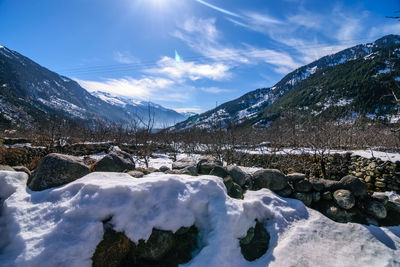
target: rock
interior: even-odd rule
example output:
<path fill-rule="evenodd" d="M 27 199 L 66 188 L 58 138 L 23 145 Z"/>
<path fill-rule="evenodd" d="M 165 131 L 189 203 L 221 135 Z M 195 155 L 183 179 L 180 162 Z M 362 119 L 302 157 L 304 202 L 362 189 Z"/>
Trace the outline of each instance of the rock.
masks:
<path fill-rule="evenodd" d="M 13 171 L 13 172 L 16 170 L 11 167 L 12 166 L 5 165 L 0 165 L 0 171 Z"/>
<path fill-rule="evenodd" d="M 306 206 L 310 206 L 312 202 L 313 198 L 312 199 L 312 195 L 311 193 L 307 193 L 295 192 L 293 195 L 293 197 L 303 202 Z"/>
<path fill-rule="evenodd" d="M 221 166 L 223 165 L 221 161 L 216 159 L 215 158 L 210 156 L 206 156 L 201 159 L 200 160 L 197 165 L 197 170 L 199 174 L 209 174 L 212 169 L 217 166 Z"/>
<path fill-rule="evenodd" d="M 332 193 L 329 191 L 325 191 L 327 192 L 323 192 L 322 195 L 322 199 L 327 200 L 332 200 Z"/>
<path fill-rule="evenodd" d="M 262 169 L 264 170 L 259 170 L 254 173 L 253 176 L 253 182 L 254 186 L 256 189 L 267 188 L 274 191 L 279 191 L 284 189 L 288 184 L 288 178 L 282 173 L 278 170 L 272 169 Z"/>
<path fill-rule="evenodd" d="M 374 184 L 376 187 L 381 188 L 385 188 L 386 187 L 386 183 L 378 181 L 377 180 Z"/>
<path fill-rule="evenodd" d="M 158 172 L 158 169 L 157 169 L 153 167 L 150 167 L 146 169 L 147 174 L 148 173 L 151 173 Z"/>
<path fill-rule="evenodd" d="M 314 190 L 317 191 L 322 191 L 324 188 L 324 183 L 318 180 L 314 179 L 310 181 Z"/>
<path fill-rule="evenodd" d="M 289 197 L 292 193 L 292 191 L 290 187 L 287 187 L 282 190 L 275 192 L 280 196 L 285 197 Z"/>
<path fill-rule="evenodd" d="M 343 186 L 344 189 L 347 189 L 351 191 L 354 196 L 359 197 L 363 196 L 367 194 L 367 188 L 366 183 L 362 180 L 350 175 L 347 175 L 340 180 L 340 182 Z"/>
<path fill-rule="evenodd" d="M 28 174 L 29 175 L 31 175 L 31 171 L 26 167 L 24 166 L 14 166 L 12 167 L 15 171 L 20 172 L 24 172 Z"/>
<path fill-rule="evenodd" d="M 320 201 L 321 197 L 321 193 L 319 192 L 313 192 L 312 195 L 312 201 L 315 203 Z"/>
<path fill-rule="evenodd" d="M 385 195 L 375 195 L 374 193 L 373 197 L 375 200 L 380 201 L 384 205 L 386 206 L 389 200 L 389 197 Z"/>
<path fill-rule="evenodd" d="M 159 169 L 160 172 L 165 172 L 169 170 L 169 167 L 165 166 L 161 166 Z"/>
<path fill-rule="evenodd" d="M 92 166 L 98 161 L 88 156 L 84 156 L 83 161 L 86 165 L 91 166 Z"/>
<path fill-rule="evenodd" d="M 239 168 L 239 167 L 230 165 L 232 166 L 228 166 L 227 171 L 228 171 L 230 176 L 232 177 L 233 181 L 241 186 L 243 186 L 246 182 L 246 173 Z"/>
<path fill-rule="evenodd" d="M 132 158 L 128 153 L 121 151 L 112 151 L 96 163 L 93 168 L 93 171 L 98 172 L 121 172 L 133 170 L 135 169 L 135 164 Z"/>
<path fill-rule="evenodd" d="M 248 261 L 253 261 L 259 258 L 267 252 L 269 244 L 270 236 L 263 224 L 257 221 L 255 227 L 250 228 L 247 232 L 247 235 L 243 238 L 239 239 L 240 249 L 241 247 L 241 252 L 244 258 Z"/>
<path fill-rule="evenodd" d="M 185 174 L 193 176 L 197 176 L 198 175 L 196 166 L 194 165 L 190 165 L 192 166 L 188 166 L 183 169 L 179 170 L 178 170 L 180 174 Z"/>
<path fill-rule="evenodd" d="M 328 207 L 325 211 L 325 215 L 331 219 L 337 222 L 346 223 L 351 221 L 352 219 L 351 214 L 347 213 L 346 211 L 339 208 L 332 204 L 330 205 L 328 205 Z"/>
<path fill-rule="evenodd" d="M 172 163 L 172 169 L 183 169 L 190 166 L 195 166 L 196 164 L 196 162 L 191 158 L 183 158 L 179 160 Z"/>
<path fill-rule="evenodd" d="M 129 171 L 128 174 L 133 177 L 136 178 L 140 178 L 144 177 L 144 173 L 139 171 Z"/>
<path fill-rule="evenodd" d="M 287 175 L 289 181 L 303 180 L 306 179 L 306 175 L 301 173 L 292 173 Z"/>
<path fill-rule="evenodd" d="M 340 207 L 347 210 L 353 208 L 355 204 L 355 199 L 352 193 L 348 190 L 341 189 L 334 192 L 333 197 L 336 204 Z"/>
<path fill-rule="evenodd" d="M 295 191 L 299 192 L 303 192 L 306 193 L 311 191 L 313 187 L 312 188 L 312 184 L 307 180 L 303 179 L 298 179 L 294 181 L 293 182 L 293 186 Z"/>
<path fill-rule="evenodd" d="M 253 180 L 251 175 L 247 173 L 246 172 L 245 181 L 244 187 L 249 190 L 253 190 Z"/>
<path fill-rule="evenodd" d="M 233 181 L 230 176 L 228 176 L 224 178 L 223 181 L 225 186 L 227 190 L 228 193 L 231 189 L 233 185 Z"/>
<path fill-rule="evenodd" d="M 44 157 L 38 167 L 37 167 L 29 178 L 27 183 L 29 188 L 34 191 L 38 191 L 46 189 L 63 185 L 69 183 L 86 175 L 90 173 L 89 167 L 85 165 L 82 160 L 77 157 L 53 153 Z"/>
<path fill-rule="evenodd" d="M 387 211 L 384 205 L 384 204 L 379 201 L 375 200 L 372 198 L 368 198 L 364 205 L 365 209 L 367 213 L 375 218 L 379 219 L 383 219 L 386 218 L 387 214 Z"/>
<path fill-rule="evenodd" d="M 148 260 L 154 261 L 159 260 L 169 251 L 173 248 L 174 244 L 174 239 L 172 231 L 165 231 L 161 230 L 153 229 L 152 233 L 147 241 L 139 240 L 139 242 L 136 249 L 136 253 L 138 257 L 143 259 Z"/>
<path fill-rule="evenodd" d="M 367 217 L 366 220 L 367 224 L 370 225 L 379 226 L 379 224 L 376 220 L 376 219 L 369 217 Z"/>
<path fill-rule="evenodd" d="M 325 179 L 320 179 L 319 182 L 321 182 L 323 184 L 324 188 L 324 190 L 329 191 L 334 191 L 339 189 L 343 189 L 343 185 L 342 183 L 338 181 L 334 181 Z"/>
<path fill-rule="evenodd" d="M 233 183 L 232 186 L 228 192 L 228 195 L 233 198 L 239 199 L 243 199 L 243 192 L 242 188 L 238 185 L 239 184 Z"/>
<path fill-rule="evenodd" d="M 209 174 L 212 175 L 217 176 L 223 178 L 227 177 L 228 175 L 228 171 L 224 168 L 220 166 L 215 166 L 210 172 Z"/>
<path fill-rule="evenodd" d="M 129 257 L 131 252 L 135 245 L 124 233 L 117 232 L 112 229 L 112 225 L 108 223 L 103 223 L 103 227 L 104 231 L 103 239 L 97 246 L 93 256 L 92 257 L 92 267 L 117 267 L 122 266 L 126 263 L 130 261 Z"/>

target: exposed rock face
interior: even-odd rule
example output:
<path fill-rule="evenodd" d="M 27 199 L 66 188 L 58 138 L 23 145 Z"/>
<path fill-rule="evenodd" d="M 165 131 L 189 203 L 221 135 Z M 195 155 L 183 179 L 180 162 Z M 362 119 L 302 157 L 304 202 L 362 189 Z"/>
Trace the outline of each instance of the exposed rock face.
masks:
<path fill-rule="evenodd" d="M 221 161 L 214 158 L 214 157 L 206 156 L 208 157 L 204 157 L 199 161 L 197 165 L 197 169 L 199 174 L 209 174 L 214 167 L 223 165 Z"/>
<path fill-rule="evenodd" d="M 93 168 L 93 171 L 104 172 L 121 172 L 133 170 L 135 169 L 135 164 L 132 158 L 128 153 L 121 151 L 112 151 L 107 155 L 95 164 Z"/>
<path fill-rule="evenodd" d="M 287 187 L 288 182 L 288 178 L 282 173 L 278 170 L 272 169 L 262 169 L 264 170 L 259 170 L 254 173 L 253 176 L 254 187 L 257 189 L 266 188 L 270 189 L 274 191 L 278 191 L 282 190 L 286 187 Z"/>
<path fill-rule="evenodd" d="M 208 174 L 216 176 L 223 178 L 227 177 L 229 173 L 228 172 L 226 169 L 220 166 L 216 166 L 211 170 L 212 171 Z"/>
<path fill-rule="evenodd" d="M 243 186 L 246 182 L 246 173 L 239 168 L 239 167 L 230 165 L 232 166 L 228 166 L 227 170 L 232 178 L 234 182 L 241 186 Z"/>
<path fill-rule="evenodd" d="M 291 181 L 302 180 L 306 178 L 306 175 L 301 173 L 292 173 L 287 175 L 289 181 Z"/>
<path fill-rule="evenodd" d="M 237 183 L 232 183 L 232 185 L 229 191 L 228 190 L 228 195 L 233 198 L 239 199 L 243 199 L 243 191 L 240 185 L 236 184 Z"/>
<path fill-rule="evenodd" d="M 275 192 L 280 196 L 285 197 L 289 197 L 292 193 L 292 189 L 289 187 L 287 187 L 282 190 Z"/>
<path fill-rule="evenodd" d="M 124 233 L 117 232 L 112 229 L 112 225 L 108 222 L 104 222 L 104 233 L 103 240 L 97 245 L 96 250 L 92 258 L 93 262 L 93 266 L 109 267 L 126 266 L 176 266 L 188 262 L 192 258 L 192 254 L 197 245 L 198 232 L 196 227 L 182 227 L 175 233 L 168 231 L 153 229 L 152 233 L 147 241 L 139 240 L 138 244 L 133 243 Z"/>
<path fill-rule="evenodd" d="M 169 167 L 165 166 L 161 166 L 159 169 L 160 172 L 165 172 L 169 170 Z"/>
<path fill-rule="evenodd" d="M 23 166 L 13 166 L 12 168 L 16 171 L 20 172 L 24 172 L 28 174 L 29 175 L 31 175 L 31 172 L 27 167 Z"/>
<path fill-rule="evenodd" d="M 365 209 L 368 214 L 378 219 L 382 219 L 386 218 L 387 214 L 387 211 L 385 205 L 376 199 L 371 198 L 366 201 L 365 202 Z"/>
<path fill-rule="evenodd" d="M 191 158 L 183 158 L 177 161 L 172 163 L 172 169 L 183 169 L 190 166 L 196 166 L 196 162 Z"/>
<path fill-rule="evenodd" d="M 353 208 L 355 204 L 355 199 L 352 193 L 348 190 L 341 189 L 334 192 L 333 197 L 336 204 L 340 207 L 347 210 Z"/>
<path fill-rule="evenodd" d="M 37 191 L 44 190 L 50 188 L 60 186 L 69 183 L 86 175 L 90 173 L 89 168 L 77 157 L 53 153 L 44 157 L 40 164 L 31 175 L 28 180 L 28 187 L 32 190 Z"/>
<path fill-rule="evenodd" d="M 240 239 L 241 252 L 244 257 L 247 261 L 253 261 L 259 258 L 267 252 L 269 244 L 270 236 L 266 229 L 265 229 L 263 224 L 257 221 L 256 225 L 248 230 L 245 237 Z"/>

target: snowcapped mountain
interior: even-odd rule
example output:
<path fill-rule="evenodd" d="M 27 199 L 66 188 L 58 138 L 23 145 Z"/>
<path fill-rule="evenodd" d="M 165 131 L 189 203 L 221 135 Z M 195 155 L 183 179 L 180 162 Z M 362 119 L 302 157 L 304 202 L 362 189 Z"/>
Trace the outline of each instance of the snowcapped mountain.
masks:
<path fill-rule="evenodd" d="M 155 124 L 154 127 L 158 128 L 162 128 L 173 125 L 184 120 L 188 118 L 188 117 L 171 109 L 166 108 L 158 104 L 152 102 L 146 101 L 142 101 L 128 97 L 124 96 L 119 96 L 113 95 L 109 93 L 100 91 L 96 91 L 91 94 L 97 97 L 106 102 L 112 105 L 123 108 L 130 116 L 139 118 L 145 120 L 149 115 L 154 116 L 154 120 Z"/>
<path fill-rule="evenodd" d="M 295 105 L 302 99 L 309 99 L 311 105 L 319 103 L 322 108 L 325 102 L 341 106 L 347 106 L 351 98 L 356 98 L 360 94 L 354 92 L 362 92 L 361 84 L 371 84 L 371 80 L 366 77 L 379 79 L 373 83 L 376 87 L 381 76 L 388 73 L 387 55 L 391 50 L 394 61 L 399 58 L 400 44 L 400 35 L 389 35 L 379 39 L 372 43 L 362 44 L 346 49 L 335 54 L 326 56 L 309 64 L 299 68 L 288 74 L 273 87 L 254 90 L 234 100 L 225 103 L 209 111 L 192 117 L 174 126 L 174 130 L 184 130 L 193 128 L 210 129 L 220 126 L 228 126 L 232 124 L 249 124 L 268 125 L 269 121 L 279 117 L 280 111 L 289 106 L 299 108 Z M 333 96 L 333 91 L 341 89 L 343 97 L 336 95 L 333 100 L 328 98 Z M 324 79 L 327 72 L 332 73 L 331 79 L 328 84 Z M 345 82 L 351 80 L 353 76 L 353 85 L 359 83 L 355 88 Z M 311 79 L 314 83 L 312 89 L 306 85 Z M 343 72 L 337 71 L 344 66 L 349 67 Z M 339 82 L 344 88 L 340 89 L 335 84 Z M 309 88 L 307 92 L 295 88 Z M 308 107 L 307 103 L 302 103 L 304 110 Z M 362 113 L 366 110 L 354 110 L 354 112 Z M 310 95 L 315 96 L 312 100 L 306 97 Z M 377 108 L 380 103 L 374 103 L 373 107 Z M 324 98 L 322 98 L 320 92 L 325 91 Z M 296 93 L 298 98 L 289 98 Z M 376 90 L 368 93 L 380 94 Z M 347 94 L 342 91 L 353 92 L 353 94 Z M 362 68 L 364 76 L 359 73 Z M 282 106 L 283 102 L 290 105 Z M 356 103 L 360 104 L 361 99 Z"/>
<path fill-rule="evenodd" d="M 188 118 L 181 114 L 153 103 L 136 101 L 132 99 L 121 97 L 116 97 L 103 93 L 96 93 L 92 95 L 73 80 L 46 69 L 28 58 L 3 46 L 0 46 L 0 128 L 5 128 L 17 126 L 31 127 L 48 124 L 55 116 L 59 119 L 66 119 L 83 123 L 92 123 L 96 122 L 129 124 L 134 118 L 148 114 L 148 107 L 151 106 L 151 111 L 154 116 L 154 127 L 169 126 Z"/>

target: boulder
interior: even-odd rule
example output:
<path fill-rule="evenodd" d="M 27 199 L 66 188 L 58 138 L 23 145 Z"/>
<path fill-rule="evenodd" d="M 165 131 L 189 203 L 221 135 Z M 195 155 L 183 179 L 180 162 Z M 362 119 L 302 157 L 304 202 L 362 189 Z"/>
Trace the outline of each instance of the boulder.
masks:
<path fill-rule="evenodd" d="M 136 251 L 137 256 L 146 260 L 153 260 L 151 261 L 159 260 L 169 251 L 173 248 L 174 244 L 174 237 L 172 231 L 165 231 L 161 230 L 153 229 L 152 233 L 147 241 L 140 240 L 137 246 Z"/>
<path fill-rule="evenodd" d="M 197 169 L 199 174 L 209 174 L 214 167 L 223 165 L 221 161 L 216 159 L 216 158 L 209 156 L 201 158 L 197 165 Z"/>
<path fill-rule="evenodd" d="M 351 191 L 342 189 L 340 190 L 336 190 L 333 195 L 334 200 L 337 205 L 342 208 L 346 210 L 353 208 L 355 205 L 355 199 Z"/>
<path fill-rule="evenodd" d="M 383 203 L 379 201 L 372 198 L 368 198 L 365 202 L 364 206 L 365 210 L 367 213 L 375 218 L 380 219 L 382 219 L 386 218 L 387 214 L 387 212 L 386 208 Z"/>
<path fill-rule="evenodd" d="M 350 213 L 348 213 L 344 210 L 336 206 L 332 203 L 330 206 L 329 204 L 324 212 L 324 213 L 327 217 L 337 222 L 346 223 L 351 221 L 352 219 L 352 217 Z"/>
<path fill-rule="evenodd" d="M 306 193 L 311 191 L 313 187 L 311 183 L 307 180 L 303 179 L 296 179 L 298 180 L 294 180 L 293 183 L 294 190 L 298 192 L 302 192 Z"/>
<path fill-rule="evenodd" d="M 196 166 L 194 165 L 190 165 L 192 166 L 188 166 L 183 169 L 178 170 L 180 174 L 185 174 L 189 175 L 196 176 L 198 175 Z"/>
<path fill-rule="evenodd" d="M 325 179 L 320 179 L 319 182 L 323 184 L 324 189 L 322 190 L 329 191 L 334 191 L 340 189 L 344 189 L 342 183 L 338 181 L 334 181 Z"/>
<path fill-rule="evenodd" d="M 144 173 L 139 171 L 133 170 L 135 171 L 129 171 L 128 174 L 133 177 L 136 178 L 140 178 L 144 177 Z"/>
<path fill-rule="evenodd" d="M 13 171 L 13 172 L 16 170 L 11 167 L 12 166 L 5 165 L 0 165 L 0 171 Z"/>
<path fill-rule="evenodd" d="M 314 190 L 319 192 L 324 190 L 324 183 L 318 180 L 314 179 L 313 179 L 309 182 L 311 182 L 313 189 Z"/>
<path fill-rule="evenodd" d="M 278 170 L 274 169 L 262 169 L 264 170 L 259 170 L 254 173 L 253 176 L 253 182 L 254 186 L 256 189 L 267 188 L 274 191 L 279 191 L 284 189 L 288 184 L 288 178 L 282 173 Z"/>
<path fill-rule="evenodd" d="M 95 164 L 93 168 L 93 171 L 98 172 L 121 172 L 133 170 L 135 169 L 135 164 L 132 158 L 128 153 L 121 151 L 112 151 L 104 157 Z"/>
<path fill-rule="evenodd" d="M 312 201 L 315 203 L 320 201 L 321 197 L 321 193 L 319 192 L 313 192 L 312 195 Z"/>
<path fill-rule="evenodd" d="M 60 186 L 69 183 L 86 175 L 90 173 L 89 169 L 80 158 L 68 155 L 59 154 L 55 153 L 51 153 L 44 157 L 38 167 L 37 167 L 29 178 L 27 184 L 30 189 L 34 191 L 38 191 L 43 190 L 50 188 Z"/>
<path fill-rule="evenodd" d="M 313 198 L 312 199 L 312 195 L 311 193 L 307 193 L 295 192 L 293 195 L 293 197 L 303 202 L 306 206 L 310 206 L 312 202 Z"/>
<path fill-rule="evenodd" d="M 247 178 L 246 174 L 243 170 L 236 166 L 231 165 L 227 167 L 227 171 L 228 171 L 230 176 L 232 177 L 233 181 L 241 186 L 243 186 L 246 182 L 246 178 Z"/>
<path fill-rule="evenodd" d="M 228 190 L 228 195 L 233 198 L 239 199 L 243 199 L 243 192 L 242 188 L 238 185 L 239 184 L 233 183 L 229 191 Z"/>
<path fill-rule="evenodd" d="M 366 183 L 362 180 L 356 177 L 349 175 L 348 175 L 344 177 L 340 180 L 340 182 L 345 190 L 346 189 L 347 189 L 351 191 L 354 195 L 354 196 L 359 197 L 363 196 L 367 194 L 367 188 Z"/>
<path fill-rule="evenodd" d="M 259 258 L 265 254 L 268 249 L 269 244 L 270 236 L 263 224 L 257 221 L 255 227 L 250 228 L 247 232 L 246 237 L 239 239 L 240 249 L 241 247 L 241 252 L 244 258 L 248 261 L 253 261 Z"/>
<path fill-rule="evenodd" d="M 279 196 L 284 197 L 289 197 L 292 193 L 292 191 L 290 187 L 289 186 L 287 187 L 282 190 L 276 192 Z"/>
<path fill-rule="evenodd" d="M 233 186 L 233 181 L 231 177 L 230 176 L 226 176 L 228 177 L 223 178 L 223 181 L 225 186 L 227 190 L 227 192 L 229 192 Z"/>
<path fill-rule="evenodd" d="M 24 172 L 28 174 L 29 175 L 31 175 L 31 171 L 26 167 L 24 166 L 14 166 L 12 167 L 15 171 L 20 172 Z"/>
<path fill-rule="evenodd" d="M 161 166 L 159 169 L 160 172 L 165 172 L 169 170 L 169 167 L 165 166 Z"/>
<path fill-rule="evenodd" d="M 196 162 L 191 158 L 187 157 L 188 158 L 183 158 L 172 163 L 172 169 L 183 169 L 190 166 L 196 166 Z"/>
<path fill-rule="evenodd" d="M 217 176 L 223 178 L 227 177 L 228 175 L 228 171 L 224 168 L 220 166 L 215 166 L 210 172 L 209 174 L 212 175 Z"/>
<path fill-rule="evenodd" d="M 301 173 L 292 173 L 287 175 L 289 181 L 303 180 L 306 179 L 306 175 Z"/>

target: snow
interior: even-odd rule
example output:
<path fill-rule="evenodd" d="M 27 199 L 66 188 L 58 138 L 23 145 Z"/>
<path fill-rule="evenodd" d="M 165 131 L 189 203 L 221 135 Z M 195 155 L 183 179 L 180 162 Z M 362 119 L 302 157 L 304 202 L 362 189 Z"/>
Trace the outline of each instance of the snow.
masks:
<path fill-rule="evenodd" d="M 38 192 L 27 190 L 25 185 L 27 177 L 26 173 L 1 171 L 0 176 L 0 198 L 5 200 L 3 207 L 0 228 L 0 241 L 2 246 L 0 260 L 2 266 L 91 266 L 91 257 L 103 235 L 102 220 L 112 217 L 112 223 L 116 231 L 123 231 L 134 243 L 141 239 L 147 240 L 153 228 L 175 231 L 181 227 L 195 225 L 199 229 L 201 249 L 186 266 L 368 266 L 396 266 L 400 260 L 400 254 L 396 249 L 400 244 L 400 227 L 380 227 L 360 225 L 351 223 L 345 224 L 336 223 L 317 212 L 306 207 L 298 200 L 279 197 L 267 189 L 246 192 L 244 200 L 239 200 L 228 197 L 221 178 L 210 176 L 195 177 L 183 175 L 150 174 L 141 179 L 136 179 L 122 173 L 92 173 L 67 185 Z M 255 262 L 247 262 L 241 255 L 238 238 L 245 236 L 248 229 L 255 224 L 255 218 L 263 222 L 271 236 L 269 251 Z"/>
<path fill-rule="evenodd" d="M 400 194 L 396 193 L 398 192 L 392 191 L 387 191 L 385 192 L 374 192 L 373 196 L 379 196 L 383 195 L 388 197 L 390 201 L 396 201 L 400 200 Z"/>

